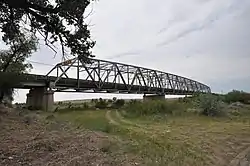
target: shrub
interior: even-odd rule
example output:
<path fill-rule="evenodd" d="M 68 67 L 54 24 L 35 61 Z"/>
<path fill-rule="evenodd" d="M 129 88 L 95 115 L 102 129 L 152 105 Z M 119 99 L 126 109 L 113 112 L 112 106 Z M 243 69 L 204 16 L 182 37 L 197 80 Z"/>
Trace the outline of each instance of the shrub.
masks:
<path fill-rule="evenodd" d="M 70 101 L 68 104 L 68 105 L 69 110 L 72 106 L 72 103 Z"/>
<path fill-rule="evenodd" d="M 187 103 L 193 100 L 193 98 L 192 97 L 188 97 L 186 96 L 182 98 L 178 98 L 179 103 L 180 102 Z"/>
<path fill-rule="evenodd" d="M 89 106 L 87 102 L 84 102 L 83 105 L 84 110 L 85 109 L 89 109 Z"/>
<path fill-rule="evenodd" d="M 72 111 L 85 111 L 89 109 L 90 107 L 88 103 L 86 102 L 85 102 L 81 104 L 72 104 L 70 101 L 67 106 L 63 107 L 58 106 L 54 111 L 55 112 L 60 112 L 60 113 Z"/>
<path fill-rule="evenodd" d="M 238 116 L 242 114 L 237 110 L 230 110 L 229 113 L 234 116 Z"/>
<path fill-rule="evenodd" d="M 62 105 L 63 103 L 64 102 L 60 101 L 59 100 L 58 105 Z"/>
<path fill-rule="evenodd" d="M 120 108 L 124 106 L 125 102 L 125 100 L 121 99 L 117 99 L 119 100 L 115 100 L 112 105 L 113 108 Z"/>
<path fill-rule="evenodd" d="M 104 101 L 101 97 L 99 100 L 99 101 L 96 102 L 95 105 L 96 108 L 103 109 L 107 108 L 108 104 L 105 99 Z"/>
<path fill-rule="evenodd" d="M 91 103 L 95 103 L 98 102 L 98 99 L 91 99 Z"/>
<path fill-rule="evenodd" d="M 183 109 L 182 104 L 181 104 L 177 102 L 172 102 L 156 100 L 151 100 L 153 101 L 148 101 L 140 102 L 138 101 L 134 102 L 129 102 L 126 107 L 127 112 L 134 115 L 139 116 L 149 115 L 164 114 L 174 114 L 178 111 L 182 111 Z"/>
<path fill-rule="evenodd" d="M 140 101 L 133 99 L 132 99 L 127 103 L 130 104 L 134 104 Z"/>
<path fill-rule="evenodd" d="M 80 111 L 84 111 L 89 110 L 83 107 L 77 106 L 72 106 L 69 108 L 58 108 L 58 107 L 53 111 L 55 112 L 64 113 L 65 112 Z"/>
<path fill-rule="evenodd" d="M 113 97 L 113 102 L 114 102 L 118 99 L 116 97 Z"/>
<path fill-rule="evenodd" d="M 201 109 L 201 114 L 208 116 L 220 116 L 224 115 L 223 107 L 222 106 L 222 102 L 219 96 L 215 96 L 211 94 L 200 94 L 200 95 L 196 101 L 197 106 Z"/>
<path fill-rule="evenodd" d="M 250 104 L 250 94 L 242 91 L 233 90 L 233 91 L 228 93 L 228 94 L 225 95 L 224 100 L 224 101 L 228 103 L 239 102 L 246 104 Z"/>

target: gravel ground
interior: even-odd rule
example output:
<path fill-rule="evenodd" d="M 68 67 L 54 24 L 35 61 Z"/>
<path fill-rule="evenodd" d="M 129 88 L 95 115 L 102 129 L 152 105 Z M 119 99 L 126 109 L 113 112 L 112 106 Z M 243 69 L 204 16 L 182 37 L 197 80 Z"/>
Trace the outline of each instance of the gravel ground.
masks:
<path fill-rule="evenodd" d="M 93 165 L 98 166 L 127 165 L 142 165 L 138 163 L 141 160 L 132 154 L 128 154 L 115 145 L 122 143 L 117 143 L 113 138 L 108 137 L 103 133 L 82 130 L 73 128 L 68 124 L 57 121 L 51 116 L 44 116 L 38 113 L 23 111 L 22 112 L 13 109 L 1 108 L 0 113 L 0 166 L 6 166 L 33 165 L 52 166 L 56 165 L 61 166 L 65 165 L 72 166 L 89 166 Z"/>

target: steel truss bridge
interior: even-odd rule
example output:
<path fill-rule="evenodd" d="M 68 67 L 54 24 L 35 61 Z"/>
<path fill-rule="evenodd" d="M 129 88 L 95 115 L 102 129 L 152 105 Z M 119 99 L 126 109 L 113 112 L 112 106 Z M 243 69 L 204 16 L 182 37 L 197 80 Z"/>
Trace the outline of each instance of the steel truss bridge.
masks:
<path fill-rule="evenodd" d="M 46 86 L 56 90 L 60 92 L 63 91 L 79 92 L 112 93 L 121 93 L 144 94 L 158 94 L 165 95 L 163 94 L 178 95 L 190 95 L 196 93 L 210 93 L 211 91 L 210 87 L 194 80 L 168 73 L 150 69 L 136 66 L 113 62 L 104 60 L 96 59 L 85 59 L 78 57 L 59 63 L 52 68 L 46 76 L 37 76 L 36 80 L 43 80 L 46 82 Z"/>

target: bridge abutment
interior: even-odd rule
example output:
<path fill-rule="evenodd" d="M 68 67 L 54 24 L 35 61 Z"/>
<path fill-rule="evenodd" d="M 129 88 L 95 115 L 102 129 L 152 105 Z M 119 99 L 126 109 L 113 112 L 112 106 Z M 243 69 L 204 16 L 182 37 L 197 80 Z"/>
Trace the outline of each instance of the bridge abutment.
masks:
<path fill-rule="evenodd" d="M 165 100 L 165 95 L 164 94 L 162 95 L 158 94 L 148 95 L 144 94 L 143 96 L 143 100 L 145 101 L 156 100 Z"/>
<path fill-rule="evenodd" d="M 29 93 L 27 95 L 26 104 L 28 108 L 33 109 L 38 109 L 46 111 L 50 111 L 53 110 L 54 100 L 54 92 L 51 90 L 47 90 L 47 88 L 33 88 L 35 89 L 30 89 Z"/>

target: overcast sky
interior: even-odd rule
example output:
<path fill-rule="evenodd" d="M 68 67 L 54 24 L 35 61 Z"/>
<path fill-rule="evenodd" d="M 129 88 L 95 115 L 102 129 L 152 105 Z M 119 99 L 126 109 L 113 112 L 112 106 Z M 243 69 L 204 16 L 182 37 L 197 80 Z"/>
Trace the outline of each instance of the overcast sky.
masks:
<path fill-rule="evenodd" d="M 89 9 L 93 7 L 93 13 L 86 22 L 90 22 L 92 37 L 97 43 L 93 51 L 97 58 L 137 65 L 160 70 L 191 78 L 204 83 L 210 86 L 214 92 L 227 92 L 233 89 L 245 90 L 250 92 L 250 0 L 189 0 L 187 1 L 179 0 L 108 0 L 108 1 L 100 0 L 92 4 Z M 41 46 L 39 51 L 30 60 L 48 64 L 55 65 L 61 58 L 59 54 L 53 59 L 54 53 L 46 47 Z M 54 98 L 57 100 L 92 97 L 99 97 L 99 95 L 61 93 L 57 93 Z M 42 74 L 46 74 L 52 66 L 34 64 L 33 73 Z M 28 91 L 20 91 L 16 99 L 18 101 L 25 101 L 25 93 Z"/>

